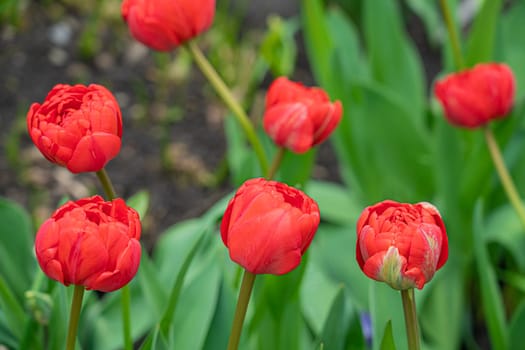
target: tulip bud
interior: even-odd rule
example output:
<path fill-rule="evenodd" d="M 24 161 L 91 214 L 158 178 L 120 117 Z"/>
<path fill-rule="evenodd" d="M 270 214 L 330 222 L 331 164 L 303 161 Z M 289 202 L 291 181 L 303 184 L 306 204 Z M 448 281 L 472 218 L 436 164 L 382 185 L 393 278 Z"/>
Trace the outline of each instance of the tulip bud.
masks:
<path fill-rule="evenodd" d="M 248 271 L 255 274 L 272 274 L 279 275 L 287 273 L 294 269 L 299 265 L 302 256 L 310 244 L 318 227 L 320 219 L 319 209 L 315 201 L 299 190 L 278 182 L 258 178 L 246 181 L 238 190 L 233 198 L 229 203 L 222 220 L 220 231 L 223 242 L 228 247 L 231 259 L 243 267 Z"/>
<path fill-rule="evenodd" d="M 135 275 L 139 266 L 141 254 L 141 246 L 139 242 L 141 227 L 139 217 L 137 212 L 125 204 L 124 200 L 118 198 L 110 202 L 105 202 L 99 195 L 72 202 L 68 202 L 53 213 L 51 217 L 43 223 L 37 233 L 35 241 L 35 251 L 39 265 L 47 276 L 65 285 L 82 285 L 88 289 L 108 292 L 116 290 L 127 284 Z"/>
<path fill-rule="evenodd" d="M 492 64 L 478 64 L 474 68 L 451 74 L 436 82 L 434 91 L 444 110 L 445 115 L 449 122 L 457 126 L 468 128 L 476 128 L 484 125 L 494 119 L 504 118 L 510 111 L 514 103 L 515 87 L 515 78 L 510 68 L 504 64 L 490 63 Z"/>
<path fill-rule="evenodd" d="M 80 85 L 74 86 L 59 84 L 50 91 L 42 104 L 38 103 L 33 103 L 27 115 L 27 126 L 29 134 L 34 143 L 40 151 L 49 161 L 65 167 L 73 173 L 99 171 L 113 158 L 119 153 L 121 145 L 122 127 L 122 121 L 121 112 L 118 104 L 112 93 L 102 86 L 94 84 L 88 86 Z"/>
<path fill-rule="evenodd" d="M 293 82 L 284 77 L 280 77 L 273 82 L 268 91 L 266 98 L 266 109 L 263 119 L 264 128 L 266 132 L 278 146 L 287 148 L 296 153 L 303 153 L 326 140 L 341 120 L 342 114 L 342 106 L 339 100 L 333 103 L 322 89 L 316 87 L 308 88 L 299 83 Z"/>
<path fill-rule="evenodd" d="M 147 46 L 155 50 L 164 51 L 168 51 L 173 49 L 187 41 L 197 36 L 211 26 L 215 12 L 215 0 L 124 0 L 121 8 L 122 16 L 127 23 L 130 31 L 135 39 Z"/>
<path fill-rule="evenodd" d="M 359 266 L 367 276 L 375 280 L 385 282 L 395 289 L 402 290 L 416 287 L 421 290 L 425 284 L 431 280 L 436 270 L 442 267 L 448 258 L 448 240 L 444 224 L 437 209 L 429 203 L 408 204 L 387 200 L 366 208 L 362 213 L 357 222 L 357 237 L 356 256 Z"/>

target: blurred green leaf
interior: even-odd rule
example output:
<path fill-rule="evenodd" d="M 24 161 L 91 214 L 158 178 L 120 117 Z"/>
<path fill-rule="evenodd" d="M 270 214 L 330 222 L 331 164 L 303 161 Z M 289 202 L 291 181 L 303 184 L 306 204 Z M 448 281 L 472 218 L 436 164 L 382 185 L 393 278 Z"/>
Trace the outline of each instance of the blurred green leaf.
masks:
<path fill-rule="evenodd" d="M 131 207 L 137 211 L 142 221 L 145 217 L 148 209 L 149 208 L 150 200 L 149 192 L 144 190 L 136 193 L 127 200 L 127 205 Z"/>
<path fill-rule="evenodd" d="M 482 218 L 482 209 L 479 202 L 476 206 L 474 214 L 474 225 L 473 232 L 479 236 L 474 238 L 474 252 L 477 270 L 479 279 L 483 310 L 484 311 L 491 343 L 494 349 L 508 349 L 508 340 L 506 328 L 505 314 L 502 296 L 498 284 L 497 278 L 488 256 L 485 245 L 485 239 L 483 239 L 483 234 L 484 224 Z"/>
<path fill-rule="evenodd" d="M 233 320 L 235 307 L 236 307 L 237 295 L 237 291 L 223 278 L 220 287 L 218 299 L 213 318 L 210 325 L 208 334 L 203 349 L 205 350 L 226 349 Z"/>
<path fill-rule="evenodd" d="M 497 243 L 504 247 L 510 254 L 519 267 L 521 271 L 525 271 L 525 257 L 523 253 L 525 246 L 525 237 L 522 225 L 513 208 L 507 204 L 490 213 L 486 221 L 483 233 L 483 238 L 485 242 L 490 243 L 490 242 Z"/>
<path fill-rule="evenodd" d="M 262 57 L 268 64 L 273 75 L 276 76 L 289 76 L 294 72 L 297 53 L 296 43 L 294 36 L 298 29 L 298 23 L 296 19 L 284 20 L 280 17 L 276 16 L 270 16 L 267 21 L 268 26 L 268 30 L 261 44 L 260 49 Z"/>
<path fill-rule="evenodd" d="M 414 11 L 423 22 L 424 23 L 427 37 L 430 39 L 431 43 L 437 43 L 445 33 L 444 32 L 445 28 L 441 25 L 441 15 L 439 7 L 437 1 L 419 0 L 406 0 L 407 5 L 409 6 L 412 11 Z"/>
<path fill-rule="evenodd" d="M 381 349 L 385 334 L 392 333 L 386 339 L 393 338 L 396 347 L 400 349 L 408 349 L 403 310 L 401 300 L 401 295 L 399 291 L 393 289 L 384 283 L 369 281 L 370 290 L 369 294 L 371 319 L 372 319 L 373 337 L 372 343 L 374 349 Z M 385 327 L 388 323 L 392 324 L 389 331 Z M 390 339 L 386 344 L 391 344 Z"/>
<path fill-rule="evenodd" d="M 386 325 L 383 333 L 383 337 L 381 341 L 380 349 L 383 350 L 396 350 L 395 342 L 394 342 L 392 326 L 392 321 L 388 321 Z"/>
<path fill-rule="evenodd" d="M 480 62 L 488 62 L 493 60 L 493 52 L 495 43 L 496 27 L 501 9 L 503 4 L 503 0 L 491 0 L 489 1 L 483 1 L 483 5 L 475 19 L 467 42 L 466 59 L 467 66 L 471 66 Z"/>
<path fill-rule="evenodd" d="M 523 332 L 525 328 L 525 301 L 522 301 L 515 311 L 510 323 L 509 334 L 509 350 L 521 350 L 523 347 Z"/>
<path fill-rule="evenodd" d="M 400 9 L 397 1 L 368 0 L 363 3 L 363 29 L 368 56 L 374 78 L 384 88 L 388 88 L 391 93 L 396 95 L 397 100 L 405 110 L 406 114 L 416 125 L 421 126 L 424 121 L 423 116 L 425 97 L 425 88 L 422 64 L 417 52 L 405 31 Z"/>
<path fill-rule="evenodd" d="M 18 302 L 22 305 L 24 292 L 29 289 L 36 266 L 36 262 L 32 248 L 34 239 L 31 222 L 29 216 L 24 209 L 15 203 L 0 197 L 0 238 L 0 274 Z"/>
<path fill-rule="evenodd" d="M 302 0 L 301 12 L 304 33 L 307 38 L 305 42 L 311 67 L 315 77 L 326 88 L 326 80 L 321 80 L 330 75 L 331 65 L 330 67 L 331 54 L 333 47 L 333 43 L 331 35 L 326 25 L 323 6 L 321 0 Z"/>
<path fill-rule="evenodd" d="M 363 209 L 363 207 L 352 198 L 348 189 L 338 184 L 321 181 L 313 180 L 308 182 L 306 189 L 306 193 L 318 203 L 321 214 L 321 219 L 325 222 L 329 222 L 335 224 L 341 224 L 343 225 L 355 222 Z"/>
<path fill-rule="evenodd" d="M 522 20 L 525 18 L 525 3 L 521 1 L 516 1 L 513 6 L 502 14 L 499 19 L 500 27 L 499 35 L 496 40 L 497 50 L 495 50 L 495 55 L 498 60 L 507 63 L 512 69 L 515 75 L 517 81 L 516 92 L 516 97 L 518 101 L 522 100 L 525 94 L 525 65 L 522 63 L 525 62 L 525 47 L 522 38 L 525 37 L 525 21 Z"/>
<path fill-rule="evenodd" d="M 311 176 L 312 169 L 315 163 L 316 151 L 315 148 L 303 154 L 295 154 L 286 150 L 283 159 L 278 171 L 278 180 L 280 181 L 296 187 L 303 187 L 310 178 Z"/>
<path fill-rule="evenodd" d="M 253 153 L 247 145 L 247 141 L 241 128 L 235 119 L 227 117 L 224 123 L 227 145 L 226 155 L 230 172 L 230 177 L 234 186 L 239 186 L 246 180 L 256 176 L 257 164 L 257 160 Z"/>
<path fill-rule="evenodd" d="M 349 330 L 351 313 L 352 310 L 347 306 L 344 288 L 340 286 L 331 306 L 321 334 L 321 341 L 326 349 L 342 350 L 346 350 L 346 342 L 347 334 Z M 359 339 L 354 339 L 355 343 L 359 341 Z"/>

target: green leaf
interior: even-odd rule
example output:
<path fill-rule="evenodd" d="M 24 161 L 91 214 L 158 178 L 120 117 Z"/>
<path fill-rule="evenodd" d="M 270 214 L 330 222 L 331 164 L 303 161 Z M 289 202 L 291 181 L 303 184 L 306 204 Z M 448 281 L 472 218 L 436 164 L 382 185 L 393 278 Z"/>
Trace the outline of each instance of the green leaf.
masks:
<path fill-rule="evenodd" d="M 522 301 L 519 305 L 514 314 L 510 323 L 510 327 L 509 332 L 510 336 L 509 347 L 510 350 L 518 350 L 522 349 L 523 345 L 523 331 L 525 328 L 525 301 Z"/>
<path fill-rule="evenodd" d="M 495 42 L 496 27 L 500 12 L 503 4 L 502 0 L 491 0 L 489 1 L 484 1 L 481 9 L 475 19 L 467 42 L 466 59 L 467 65 L 471 66 L 479 62 L 488 62 L 493 60 L 493 53 Z"/>
<path fill-rule="evenodd" d="M 400 103 L 412 121 L 420 126 L 424 123 L 423 116 L 425 101 L 425 88 L 422 64 L 415 48 L 405 32 L 399 7 L 397 1 L 368 0 L 363 3 L 363 28 L 366 46 L 368 50 L 368 55 L 374 79 L 384 88 L 388 88 L 391 93 L 396 95 Z"/>
<path fill-rule="evenodd" d="M 36 267 L 36 263 L 32 249 L 34 240 L 31 223 L 29 216 L 24 209 L 15 203 L 0 197 L 0 230 L 0 274 L 11 291 L 19 303 L 23 303 L 23 297 L 24 293 L 30 286 Z"/>
<path fill-rule="evenodd" d="M 503 13 L 500 18 L 500 33 L 496 42 L 498 46 L 496 51 L 497 59 L 506 63 L 511 67 L 515 75 L 517 81 L 516 92 L 516 98 L 518 101 L 522 100 L 525 94 L 525 65 L 522 64 L 525 62 L 525 47 L 522 38 L 525 37 L 525 21 L 522 20 L 525 18 L 525 2 L 519 1 L 514 4 L 511 8 Z"/>
<path fill-rule="evenodd" d="M 312 169 L 315 164 L 316 149 L 313 149 L 303 154 L 295 154 L 286 150 L 278 172 L 278 177 L 279 181 L 283 182 L 296 187 L 302 187 L 310 179 L 311 175 Z"/>
<path fill-rule="evenodd" d="M 294 37 L 295 34 L 298 29 L 298 24 L 296 19 L 284 20 L 280 17 L 272 15 L 267 19 L 268 26 L 268 30 L 260 46 L 261 55 L 269 65 L 271 71 L 274 76 L 290 76 L 294 71 L 297 53 L 296 43 Z"/>
<path fill-rule="evenodd" d="M 308 182 L 306 189 L 306 193 L 318 203 L 321 214 L 321 219 L 325 222 L 329 222 L 335 224 L 347 224 L 356 222 L 359 215 L 363 208 L 361 204 L 356 202 L 354 198 L 351 197 L 349 190 L 342 186 L 334 183 L 314 180 Z"/>
<path fill-rule="evenodd" d="M 214 315 L 212 319 L 203 349 L 205 350 L 226 349 L 234 316 L 234 311 L 236 306 L 237 296 L 237 291 L 233 288 L 232 284 L 228 283 L 224 278 L 221 282 L 217 305 L 216 306 Z"/>
<path fill-rule="evenodd" d="M 392 336 L 397 348 L 404 349 L 408 348 L 407 343 L 405 326 L 400 292 L 391 288 L 384 283 L 369 281 L 370 291 L 370 309 L 372 324 L 372 329 L 374 349 L 381 349 L 380 344 L 382 344 L 386 334 L 393 333 L 387 337 L 388 341 L 387 344 L 390 345 Z M 390 330 L 387 330 L 384 326 L 391 322 Z"/>
<path fill-rule="evenodd" d="M 498 284 L 497 278 L 488 256 L 485 245 L 485 240 L 478 237 L 473 237 L 474 243 L 474 252 L 476 265 L 479 278 L 481 296 L 483 309 L 492 346 L 495 349 L 508 349 L 508 341 L 505 318 L 504 306 L 502 302 L 502 296 Z M 474 225 L 473 230 L 474 234 L 481 235 L 483 232 L 484 224 L 482 218 L 482 210 L 479 202 L 476 206 L 474 214 Z"/>
<path fill-rule="evenodd" d="M 330 66 L 331 54 L 333 43 L 331 35 L 326 25 L 323 6 L 321 0 L 302 0 L 301 12 L 304 35 L 307 39 L 305 43 L 311 67 L 315 77 L 324 85 L 324 81 L 320 79 L 329 75 L 332 67 Z"/>
<path fill-rule="evenodd" d="M 247 142 L 246 138 L 242 129 L 234 118 L 227 117 L 225 120 L 224 127 L 226 136 L 227 146 L 226 154 L 230 173 L 230 177 L 234 186 L 239 186 L 246 180 L 256 176 L 257 160 L 252 151 L 246 146 Z"/>
<path fill-rule="evenodd" d="M 136 193 L 127 200 L 127 205 L 131 207 L 137 211 L 139 215 L 139 216 L 142 220 L 146 215 L 150 202 L 150 196 L 148 191 L 143 190 Z"/>
<path fill-rule="evenodd" d="M 321 341 L 326 349 L 343 350 L 346 348 L 346 339 L 350 324 L 351 308 L 348 307 L 343 286 L 340 287 L 333 301 L 321 335 Z M 353 342 L 358 342 L 360 339 L 354 339 Z"/>
<path fill-rule="evenodd" d="M 394 342 L 392 326 L 392 321 L 388 321 L 386 325 L 383 333 L 383 337 L 381 341 L 380 349 L 383 350 L 396 350 L 395 342 Z"/>

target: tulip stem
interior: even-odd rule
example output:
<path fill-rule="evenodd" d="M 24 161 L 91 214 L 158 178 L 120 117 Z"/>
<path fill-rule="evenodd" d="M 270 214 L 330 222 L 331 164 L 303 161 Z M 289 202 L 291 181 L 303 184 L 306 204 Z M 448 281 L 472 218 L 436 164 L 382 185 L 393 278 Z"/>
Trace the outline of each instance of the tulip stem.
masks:
<path fill-rule="evenodd" d="M 96 174 L 99 180 L 103 187 L 105 193 L 108 199 L 108 200 L 112 200 L 116 198 L 117 197 L 112 183 L 104 167 L 101 170 L 96 172 Z"/>
<path fill-rule="evenodd" d="M 239 343 L 243 324 L 250 298 L 256 275 L 246 270 L 245 270 L 241 284 L 236 308 L 233 322 L 229 340 L 227 350 L 237 350 Z"/>
<path fill-rule="evenodd" d="M 524 228 L 525 228 L 525 208 L 514 183 L 505 164 L 499 147 L 496 141 L 493 133 L 489 126 L 484 126 L 484 133 L 487 145 L 489 150 L 495 167 L 501 181 L 502 185 L 509 200 L 516 212 Z"/>
<path fill-rule="evenodd" d="M 462 53 L 460 45 L 459 35 L 456 27 L 454 23 L 449 5 L 447 0 L 440 0 L 440 5 L 447 29 L 452 48 L 452 52 L 455 65 L 457 70 L 461 70 L 464 66 L 464 62 Z"/>
<path fill-rule="evenodd" d="M 78 328 L 78 324 L 82 303 L 83 296 L 84 292 L 84 287 L 81 285 L 74 285 L 74 292 L 71 307 L 70 314 L 69 325 L 66 343 L 66 350 L 74 350 L 75 346 L 77 330 Z"/>
<path fill-rule="evenodd" d="M 406 328 L 408 343 L 408 350 L 419 350 L 420 348 L 419 332 L 418 325 L 416 309 L 414 294 L 414 288 L 409 288 L 411 289 L 401 290 L 401 294 L 404 312 Z"/>
<path fill-rule="evenodd" d="M 199 68 L 214 88 L 216 92 L 227 106 L 234 114 L 243 129 L 246 136 L 253 148 L 255 152 L 262 170 L 264 174 L 268 173 L 268 162 L 262 145 L 249 118 L 244 110 L 234 97 L 231 91 L 224 82 L 213 67 L 206 58 L 200 49 L 193 41 L 188 41 L 185 46 L 192 56 Z"/>
<path fill-rule="evenodd" d="M 131 298 L 129 288 L 127 284 L 120 289 L 121 296 L 122 320 L 123 333 L 124 341 L 124 350 L 132 350 L 133 344 L 131 334 L 130 309 L 131 307 Z M 103 188 L 107 198 L 110 200 L 117 198 L 115 190 L 111 180 L 104 167 L 101 170 L 96 172 L 96 174 Z"/>
<path fill-rule="evenodd" d="M 267 179 L 269 180 L 273 179 L 283 159 L 285 152 L 285 148 L 281 147 L 280 146 L 274 158 L 270 168 L 267 174 Z"/>

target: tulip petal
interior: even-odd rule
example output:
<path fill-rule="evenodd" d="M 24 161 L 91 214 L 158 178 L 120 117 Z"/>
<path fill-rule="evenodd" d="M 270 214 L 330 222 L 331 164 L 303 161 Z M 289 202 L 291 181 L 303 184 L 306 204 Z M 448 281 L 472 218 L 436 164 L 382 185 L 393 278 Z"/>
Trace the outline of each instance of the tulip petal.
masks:
<path fill-rule="evenodd" d="M 121 144 L 120 138 L 114 135 L 102 133 L 95 133 L 90 136 L 86 136 L 80 139 L 67 166 L 70 171 L 74 173 L 97 171 L 101 170 L 109 160 L 115 157 L 120 150 Z"/>

